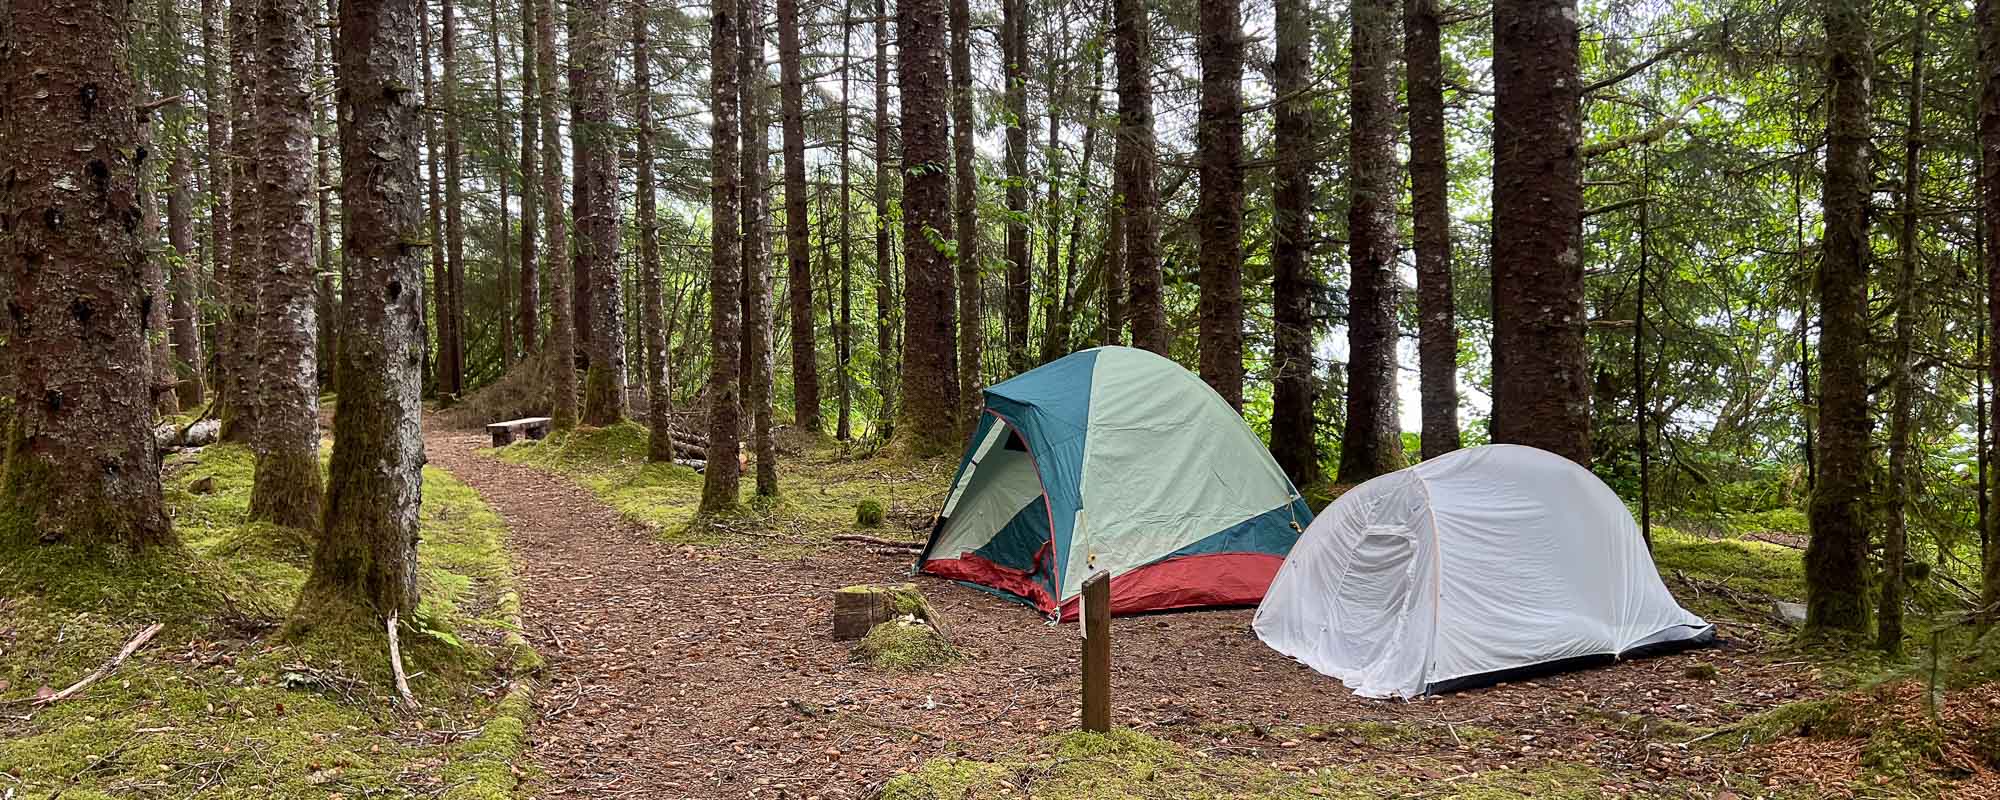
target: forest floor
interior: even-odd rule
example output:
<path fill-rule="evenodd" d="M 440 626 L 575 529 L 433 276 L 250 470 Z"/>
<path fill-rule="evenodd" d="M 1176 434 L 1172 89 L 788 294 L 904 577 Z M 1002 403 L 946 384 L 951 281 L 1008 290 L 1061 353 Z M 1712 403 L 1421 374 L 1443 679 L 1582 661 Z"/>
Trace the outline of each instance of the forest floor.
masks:
<path fill-rule="evenodd" d="M 1866 658 L 1799 650 L 1768 611 L 1771 598 L 1797 599 L 1799 553 L 1780 544 L 1659 531 L 1656 550 L 1663 574 L 1685 604 L 1719 624 L 1721 647 L 1410 702 L 1369 701 L 1261 645 L 1250 630 L 1251 610 L 1222 610 L 1123 618 L 1114 621 L 1114 735 L 1075 735 L 1078 635 L 1019 606 L 946 581 L 915 579 L 948 622 L 961 659 L 923 672 L 878 671 L 830 636 L 830 592 L 846 584 L 909 581 L 910 556 L 831 540 L 853 530 L 855 503 L 874 498 L 890 508 L 887 537 L 918 538 L 948 479 L 951 462 L 900 463 L 864 457 L 825 443 L 795 443 L 782 460 L 782 497 L 715 525 L 693 519 L 701 478 L 688 468 L 643 464 L 643 430 L 627 425 L 488 451 L 482 434 L 441 429 L 427 435 L 431 461 L 479 491 L 511 527 L 527 634 L 549 663 L 530 740 L 541 797 L 781 798 L 1142 797 L 1845 797 L 2000 797 L 1992 767 L 2000 738 L 1987 721 L 2000 696 L 1990 685 L 1945 694 L 1942 729 L 1910 712 L 1922 703 L 1908 682 L 1876 683 L 1882 667 Z"/>

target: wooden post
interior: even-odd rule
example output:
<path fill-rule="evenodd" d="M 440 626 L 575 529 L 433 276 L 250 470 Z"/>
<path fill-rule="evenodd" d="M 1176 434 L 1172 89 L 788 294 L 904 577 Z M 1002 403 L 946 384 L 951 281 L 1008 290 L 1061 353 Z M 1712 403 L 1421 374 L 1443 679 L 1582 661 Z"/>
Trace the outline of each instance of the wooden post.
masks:
<path fill-rule="evenodd" d="M 1111 659 L 1109 574 L 1100 573 L 1087 579 L 1082 586 L 1082 617 L 1084 638 L 1082 648 L 1083 675 L 1082 680 L 1082 730 L 1089 732 L 1108 732 L 1110 728 L 1110 663 Z"/>

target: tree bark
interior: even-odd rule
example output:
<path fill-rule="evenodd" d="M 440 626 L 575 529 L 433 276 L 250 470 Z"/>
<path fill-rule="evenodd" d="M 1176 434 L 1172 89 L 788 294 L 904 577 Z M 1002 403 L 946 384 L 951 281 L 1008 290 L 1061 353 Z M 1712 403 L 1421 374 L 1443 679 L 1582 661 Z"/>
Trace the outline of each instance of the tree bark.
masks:
<path fill-rule="evenodd" d="M 1026 64 L 1026 0 L 1002 0 L 1002 21 L 1001 32 L 1005 85 L 1003 100 L 1007 122 L 1005 136 L 1006 201 L 1008 212 L 1005 229 L 1006 289 L 1004 297 L 1004 323 L 1008 373 L 1019 374 L 1033 367 L 1028 347 L 1033 280 L 1028 219 L 1028 162 Z"/>
<path fill-rule="evenodd" d="M 464 394 L 465 353 L 464 272 L 464 241 L 463 152 L 460 130 L 463 126 L 458 98 L 459 72 L 458 68 L 456 0 L 442 0 L 440 50 L 442 69 L 438 95 L 440 106 L 433 110 L 443 137 L 445 248 L 445 282 L 436 299 L 439 338 L 438 349 L 438 397 L 454 402 Z"/>
<path fill-rule="evenodd" d="M 0 191 L 0 261 L 11 296 L 7 347 L 14 391 L 0 499 L 16 517 L 0 539 L 142 550 L 175 542 L 162 502 L 146 374 L 146 292 L 138 199 L 145 151 L 140 147 L 136 89 L 128 58 L 132 19 L 124 2 L 15 0 L 0 15 L 0 151 L 8 154 L 8 177 Z"/>
<path fill-rule="evenodd" d="M 800 14 L 798 0 L 776 0 L 782 85 L 782 110 L 786 228 L 786 249 L 791 327 L 791 361 L 795 397 L 794 425 L 816 434 L 822 430 L 820 381 L 818 371 L 812 288 L 806 188 L 804 112 L 804 85 L 801 71 Z"/>
<path fill-rule="evenodd" d="M 342 171 L 343 255 L 342 337 L 334 379 L 339 395 L 323 531 L 293 617 L 294 627 L 331 623 L 373 627 L 380 618 L 414 611 L 418 602 L 417 551 L 424 455 L 420 426 L 424 224 L 417 168 L 421 109 L 413 90 L 419 84 L 418 0 L 341 0 L 336 54 Z"/>
<path fill-rule="evenodd" d="M 1445 130 L 1440 20 L 1438 0 L 1404 0 L 1404 46 L 1409 114 L 1412 227 L 1417 276 L 1422 459 L 1434 458 L 1459 449 L 1457 352 L 1449 200 L 1448 147 Z"/>
<path fill-rule="evenodd" d="M 635 213 L 640 252 L 640 280 L 643 312 L 645 381 L 648 400 L 648 461 L 670 464 L 675 458 L 666 345 L 666 328 L 663 305 L 653 147 L 653 100 L 651 92 L 649 21 L 644 0 L 634 0 L 629 12 L 632 18 L 635 109 L 636 182 Z"/>
<path fill-rule="evenodd" d="M 767 188 L 769 120 L 765 108 L 767 70 L 764 55 L 766 7 L 763 0 L 742 0 L 739 57 L 742 96 L 743 248 L 744 289 L 743 352 L 746 413 L 750 415 L 753 452 L 756 458 L 755 491 L 758 497 L 774 497 L 777 493 L 776 453 L 773 423 L 774 348 L 772 266 L 769 249 L 769 210 Z M 812 308 L 806 307 L 804 330 L 793 330 L 793 336 L 812 336 Z M 813 412 L 815 426 L 807 430 L 818 433 L 816 387 Z"/>
<path fill-rule="evenodd" d="M 610 0 L 587 0 L 575 8 L 572 41 L 572 71 L 580 80 L 570 88 L 579 114 L 573 124 L 578 150 L 580 196 L 577 203 L 578 271 L 588 276 L 586 295 L 590 317 L 584 342 L 589 355 L 586 371 L 582 423 L 603 428 L 627 418 L 627 375 L 622 265 L 618 255 L 621 228 L 618 201 L 618 139 L 612 112 L 612 86 L 616 65 L 610 22 Z"/>
<path fill-rule="evenodd" d="M 1495 7 L 1495 77 L 1492 287 L 1494 313 L 1492 438 L 1495 442 L 1525 444 L 1563 455 L 1585 466 L 1590 466 L 1590 388 L 1587 374 L 1581 243 L 1581 179 L 1577 150 L 1579 127 L 1577 4 L 1573 0 L 1500 0 Z"/>
<path fill-rule="evenodd" d="M 225 26 L 223 0 L 201 0 L 202 26 L 200 37 L 204 107 L 204 157 L 207 186 L 211 200 L 207 240 L 204 247 L 210 282 L 217 284 L 215 298 L 224 307 L 224 318 L 216 333 L 216 347 L 220 356 L 230 354 L 234 329 L 228 317 L 229 292 L 234 291 L 222 281 L 231 274 L 229 252 L 232 185 L 227 153 L 230 115 L 227 106 L 229 89 L 222 64 L 229 46 Z M 229 387 L 230 370 L 222 365 L 210 375 L 205 357 L 198 372 L 213 383 L 215 401 L 226 407 L 231 396 Z"/>
<path fill-rule="evenodd" d="M 430 382 L 425 388 L 425 395 L 434 397 L 445 382 L 446 358 L 444 351 L 450 344 L 448 305 L 449 276 L 445 242 L 444 203 L 441 181 L 442 167 L 439 149 L 442 136 L 437 116 L 440 100 L 432 67 L 430 0 L 419 0 L 419 45 L 423 79 L 423 145 L 426 162 L 428 242 L 431 282 L 426 337 L 435 335 L 435 341 L 426 340 L 425 349 L 427 360 L 425 373 Z"/>
<path fill-rule="evenodd" d="M 320 522 L 322 487 L 318 458 L 317 291 L 311 155 L 310 92 L 310 13 L 305 0 L 259 0 L 257 26 L 259 75 L 255 154 L 259 179 L 257 222 L 263 241 L 260 257 L 257 371 L 261 375 L 253 440 L 255 478 L 249 504 L 250 518 L 295 528 L 314 529 Z"/>
<path fill-rule="evenodd" d="M 899 85 L 902 91 L 902 161 L 906 178 L 903 194 L 903 238 L 906 281 L 905 318 L 908 331 L 904 344 L 902 393 L 896 435 L 914 455 L 924 457 L 945 454 L 958 445 L 958 412 L 953 403 L 957 383 L 949 362 L 954 341 L 950 311 L 952 284 L 951 264 L 938 243 L 950 225 L 950 179 L 946 167 L 951 156 L 945 99 L 949 93 L 946 36 L 947 5 L 945 0 L 902 0 L 897 6 Z"/>
<path fill-rule="evenodd" d="M 551 319 L 545 356 L 551 380 L 552 426 L 559 431 L 574 428 L 578 417 L 574 350 L 575 346 L 570 283 L 573 273 L 566 268 L 569 252 L 563 197 L 564 169 L 557 101 L 561 94 L 557 73 L 556 16 L 557 0 L 540 0 L 536 7 L 537 69 L 541 82 L 541 111 L 542 179 L 541 203 L 547 233 L 543 261 L 550 276 L 552 296 L 549 303 Z"/>
<path fill-rule="evenodd" d="M 851 440 L 853 435 L 853 379 L 851 367 L 853 328 L 852 323 L 852 298 L 851 228 L 852 216 L 850 149 L 852 144 L 850 79 L 852 52 L 852 0 L 842 0 L 842 52 L 840 64 L 840 112 L 839 175 L 841 200 L 839 257 L 840 267 L 840 287 L 839 320 L 836 330 L 836 351 L 838 403 L 836 439 L 843 442 Z"/>
<path fill-rule="evenodd" d="M 710 15 L 711 131 L 711 156 L 710 373 L 708 385 L 708 445 L 700 514 L 721 514 L 737 508 L 740 474 L 739 457 L 741 428 L 739 386 L 743 269 L 740 245 L 739 86 L 738 59 L 740 11 L 733 2 L 716 3 Z"/>
<path fill-rule="evenodd" d="M 1397 301 L 1395 196 L 1400 187 L 1394 170 L 1396 129 L 1393 66 L 1394 0 L 1357 0 L 1352 11 L 1348 193 L 1349 264 L 1350 270 L 1346 428 L 1342 435 L 1337 481 L 1353 485 L 1403 467 L 1396 390 L 1398 326 L 1396 316 Z"/>
<path fill-rule="evenodd" d="M 1913 499 L 1910 471 L 1916 387 L 1913 358 L 1920 299 L 1917 295 L 1919 218 L 1918 207 L 1921 202 L 1926 43 L 1929 9 L 1919 2 L 1912 39 L 1902 185 L 1898 200 L 1899 232 L 1894 337 L 1890 379 L 1891 400 L 1888 478 L 1891 488 L 1884 531 L 1883 566 L 1877 623 L 1877 647 L 1892 655 L 1901 655 L 1904 635 L 1904 563 L 1908 555 L 1907 510 Z"/>
<path fill-rule="evenodd" d="M 511 161 L 512 119 L 507 110 L 504 76 L 507 51 L 500 23 L 501 2 L 493 0 L 489 4 L 489 27 L 493 72 L 494 123 L 498 132 L 494 142 L 501 166 L 493 171 L 499 198 L 497 206 L 498 218 L 495 231 L 495 240 L 500 259 L 498 278 L 494 295 L 497 302 L 499 336 L 496 340 L 503 370 L 512 368 L 515 357 L 514 316 L 509 313 L 510 288 L 513 284 L 513 260 L 511 211 L 509 207 L 510 179 L 506 166 Z"/>
<path fill-rule="evenodd" d="M 1277 43 L 1274 65 L 1274 92 L 1278 100 L 1275 110 L 1274 157 L 1277 164 L 1273 192 L 1273 405 L 1270 440 L 1272 455 L 1297 488 L 1317 484 L 1321 473 L 1314 410 L 1317 398 L 1314 348 L 1320 332 L 1311 310 L 1318 283 L 1311 265 L 1314 153 L 1311 56 L 1315 23 L 1307 0 L 1277 0 L 1275 7 Z"/>
<path fill-rule="evenodd" d="M 2000 187 L 2000 143 L 2000 0 L 1977 0 L 1975 14 L 1978 20 L 1980 86 L 1978 124 L 1980 157 L 1981 213 L 1981 259 L 1987 285 L 1987 351 L 1989 378 L 1993 386 L 2000 387 Z M 2000 608 L 2000 548 L 1991 543 L 2000 540 L 2000 514 L 1989 514 L 1986 547 L 1983 554 L 1982 608 L 1989 609 L 1984 616 L 1989 622 L 2000 615 L 1993 609 Z"/>
<path fill-rule="evenodd" d="M 174 143 L 169 173 L 168 216 L 169 240 L 177 256 L 172 282 L 172 321 L 171 338 L 177 382 L 175 388 L 181 408 L 191 410 L 199 408 L 205 401 L 203 374 L 203 354 L 199 315 L 201 266 L 191 209 L 192 205 L 191 188 L 194 182 L 186 138 L 191 132 L 188 126 L 182 125 Z"/>
<path fill-rule="evenodd" d="M 983 408 L 984 306 L 977 213 L 978 177 L 976 170 L 974 136 L 977 119 L 974 108 L 973 69 L 971 59 L 972 39 L 969 0 L 950 0 L 952 91 L 952 140 L 954 164 L 955 263 L 959 305 L 958 332 L 959 390 L 962 423 L 971 426 Z"/>
<path fill-rule="evenodd" d="M 539 132 L 545 99 L 542 92 L 537 50 L 537 15 L 531 6 L 522 8 L 521 72 L 521 218 L 520 261 L 516 328 L 519 334 L 521 351 L 526 358 L 537 355 L 540 337 L 541 278 L 539 272 L 538 228 L 543 200 L 538 184 L 541 174 L 539 163 Z M 539 6 L 535 0 L 523 0 L 530 5 Z"/>
<path fill-rule="evenodd" d="M 1156 139 L 1152 103 L 1152 34 L 1145 0 L 1113 0 L 1115 10 L 1114 43 L 1119 101 L 1120 136 L 1117 151 L 1124 210 L 1122 219 L 1125 256 L 1125 279 L 1129 281 L 1129 305 L 1126 310 L 1130 320 L 1133 346 L 1170 356 L 1170 333 L 1166 325 L 1162 276 L 1158 250 Z"/>
<path fill-rule="evenodd" d="M 1811 534 L 1805 558 L 1808 631 L 1866 634 L 1870 623 L 1868 562 L 1869 536 L 1862 510 L 1869 492 L 1870 434 L 1866 362 L 1868 346 L 1868 204 L 1871 191 L 1869 85 L 1872 69 L 1868 0 L 1827 0 L 1823 7 L 1830 92 L 1827 122 L 1827 150 L 1822 202 L 1825 220 L 1818 277 L 1821 316 L 1819 346 L 1821 362 L 1818 475 L 1809 509 Z"/>
<path fill-rule="evenodd" d="M 253 146 L 251 89 L 256 81 L 255 46 L 256 0 L 231 0 L 228 13 L 230 118 L 230 132 L 227 155 L 232 212 L 228 218 L 229 258 L 217 279 L 224 314 L 218 340 L 218 358 L 223 406 L 220 415 L 222 441 L 247 443 L 253 440 L 257 382 L 254 365 L 257 348 L 257 273 L 261 250 L 255 222 L 259 206 L 255 160 L 237 152 Z"/>
<path fill-rule="evenodd" d="M 1200 192 L 1196 213 L 1199 236 L 1199 370 L 1202 378 L 1240 414 L 1243 402 L 1243 375 L 1242 295 L 1244 182 L 1242 167 L 1243 125 L 1240 107 L 1244 51 L 1239 0 L 1200 0 L 1198 4 L 1199 32 L 1197 47 L 1201 71 L 1200 103 L 1197 132 Z M 1395 127 L 1385 113 L 1371 136 L 1389 139 Z M 1388 172 L 1388 164 L 1369 169 L 1356 158 L 1356 172 Z M 1383 64 L 1370 66 L 1386 73 L 1386 50 L 1378 46 Z M 1386 96 L 1387 74 L 1374 78 Z M 1363 77 L 1358 59 L 1354 66 L 1357 82 Z M 1357 118 L 1353 127 L 1359 131 L 1362 122 Z"/>
<path fill-rule="evenodd" d="M 316 276 L 315 317 L 318 324 L 314 362 L 318 389 L 322 392 L 331 391 L 333 367 L 337 345 L 337 276 L 340 270 L 334 258 L 333 196 L 337 190 L 332 184 L 332 152 L 339 146 L 333 141 L 332 100 L 315 96 L 311 99 L 314 160 L 312 187 L 316 210 Z M 333 78 L 330 0 L 313 0 L 314 28 L 312 32 L 314 71 L 313 81 L 331 84 Z"/>
<path fill-rule="evenodd" d="M 889 74 L 888 61 L 888 0 L 875 0 L 874 49 L 875 105 L 874 123 L 875 199 L 876 342 L 877 356 L 876 388 L 880 397 L 878 427 L 884 440 L 892 436 L 896 417 L 897 379 L 900 373 L 896 343 L 895 290 L 889 210 L 893 186 L 890 162 L 890 139 L 894 133 L 888 111 Z"/>

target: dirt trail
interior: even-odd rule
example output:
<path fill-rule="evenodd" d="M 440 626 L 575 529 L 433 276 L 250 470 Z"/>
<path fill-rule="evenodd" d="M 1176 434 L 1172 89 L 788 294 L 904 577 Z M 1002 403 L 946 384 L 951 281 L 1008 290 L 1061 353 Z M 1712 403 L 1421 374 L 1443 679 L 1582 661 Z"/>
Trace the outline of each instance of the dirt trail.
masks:
<path fill-rule="evenodd" d="M 851 662 L 847 644 L 831 640 L 827 592 L 844 584 L 907 579 L 907 560 L 837 545 L 797 560 L 759 556 L 760 533 L 747 533 L 745 545 L 676 546 L 629 522 L 566 477 L 480 455 L 483 435 L 436 430 L 426 436 L 430 460 L 478 490 L 511 528 L 528 636 L 550 663 L 538 701 L 541 721 L 531 734 L 541 796 L 612 798 L 864 798 L 897 773 L 938 754 L 990 755 L 1074 725 L 1077 639 L 1073 627 L 1052 627 L 1019 606 L 949 584 L 921 581 L 968 658 L 935 674 L 881 674 Z M 1440 765 L 1471 771 L 1536 762 L 1593 762 L 1635 784 L 1715 769 L 1660 750 L 1629 721 L 1652 718 L 1711 725 L 1814 692 L 1800 670 L 1743 649 L 1647 660 L 1412 703 L 1368 702 L 1262 646 L 1249 630 L 1249 610 L 1230 610 L 1124 618 L 1114 622 L 1114 721 L 1209 752 L 1307 766 L 1367 763 L 1391 771 L 1422 758 L 1425 773 Z M 1401 733 L 1388 739 L 1339 732 L 1307 736 L 1303 725 L 1385 722 Z M 1730 663 L 1724 681 L 1688 678 L 1688 666 L 1700 658 Z"/>

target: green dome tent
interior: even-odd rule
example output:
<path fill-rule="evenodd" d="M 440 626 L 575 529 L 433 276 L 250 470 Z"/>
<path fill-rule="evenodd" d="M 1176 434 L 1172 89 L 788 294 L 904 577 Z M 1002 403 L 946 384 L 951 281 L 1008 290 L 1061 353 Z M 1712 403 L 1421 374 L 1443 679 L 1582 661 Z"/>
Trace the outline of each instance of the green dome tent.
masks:
<path fill-rule="evenodd" d="M 1098 571 L 1111 574 L 1112 614 L 1257 603 L 1312 514 L 1254 432 L 1210 387 L 1173 361 L 1146 351 L 1121 346 L 1080 351 L 990 387 L 984 394 L 985 406 L 916 570 L 974 585 L 1066 619 L 1075 618 L 1082 581 Z"/>

